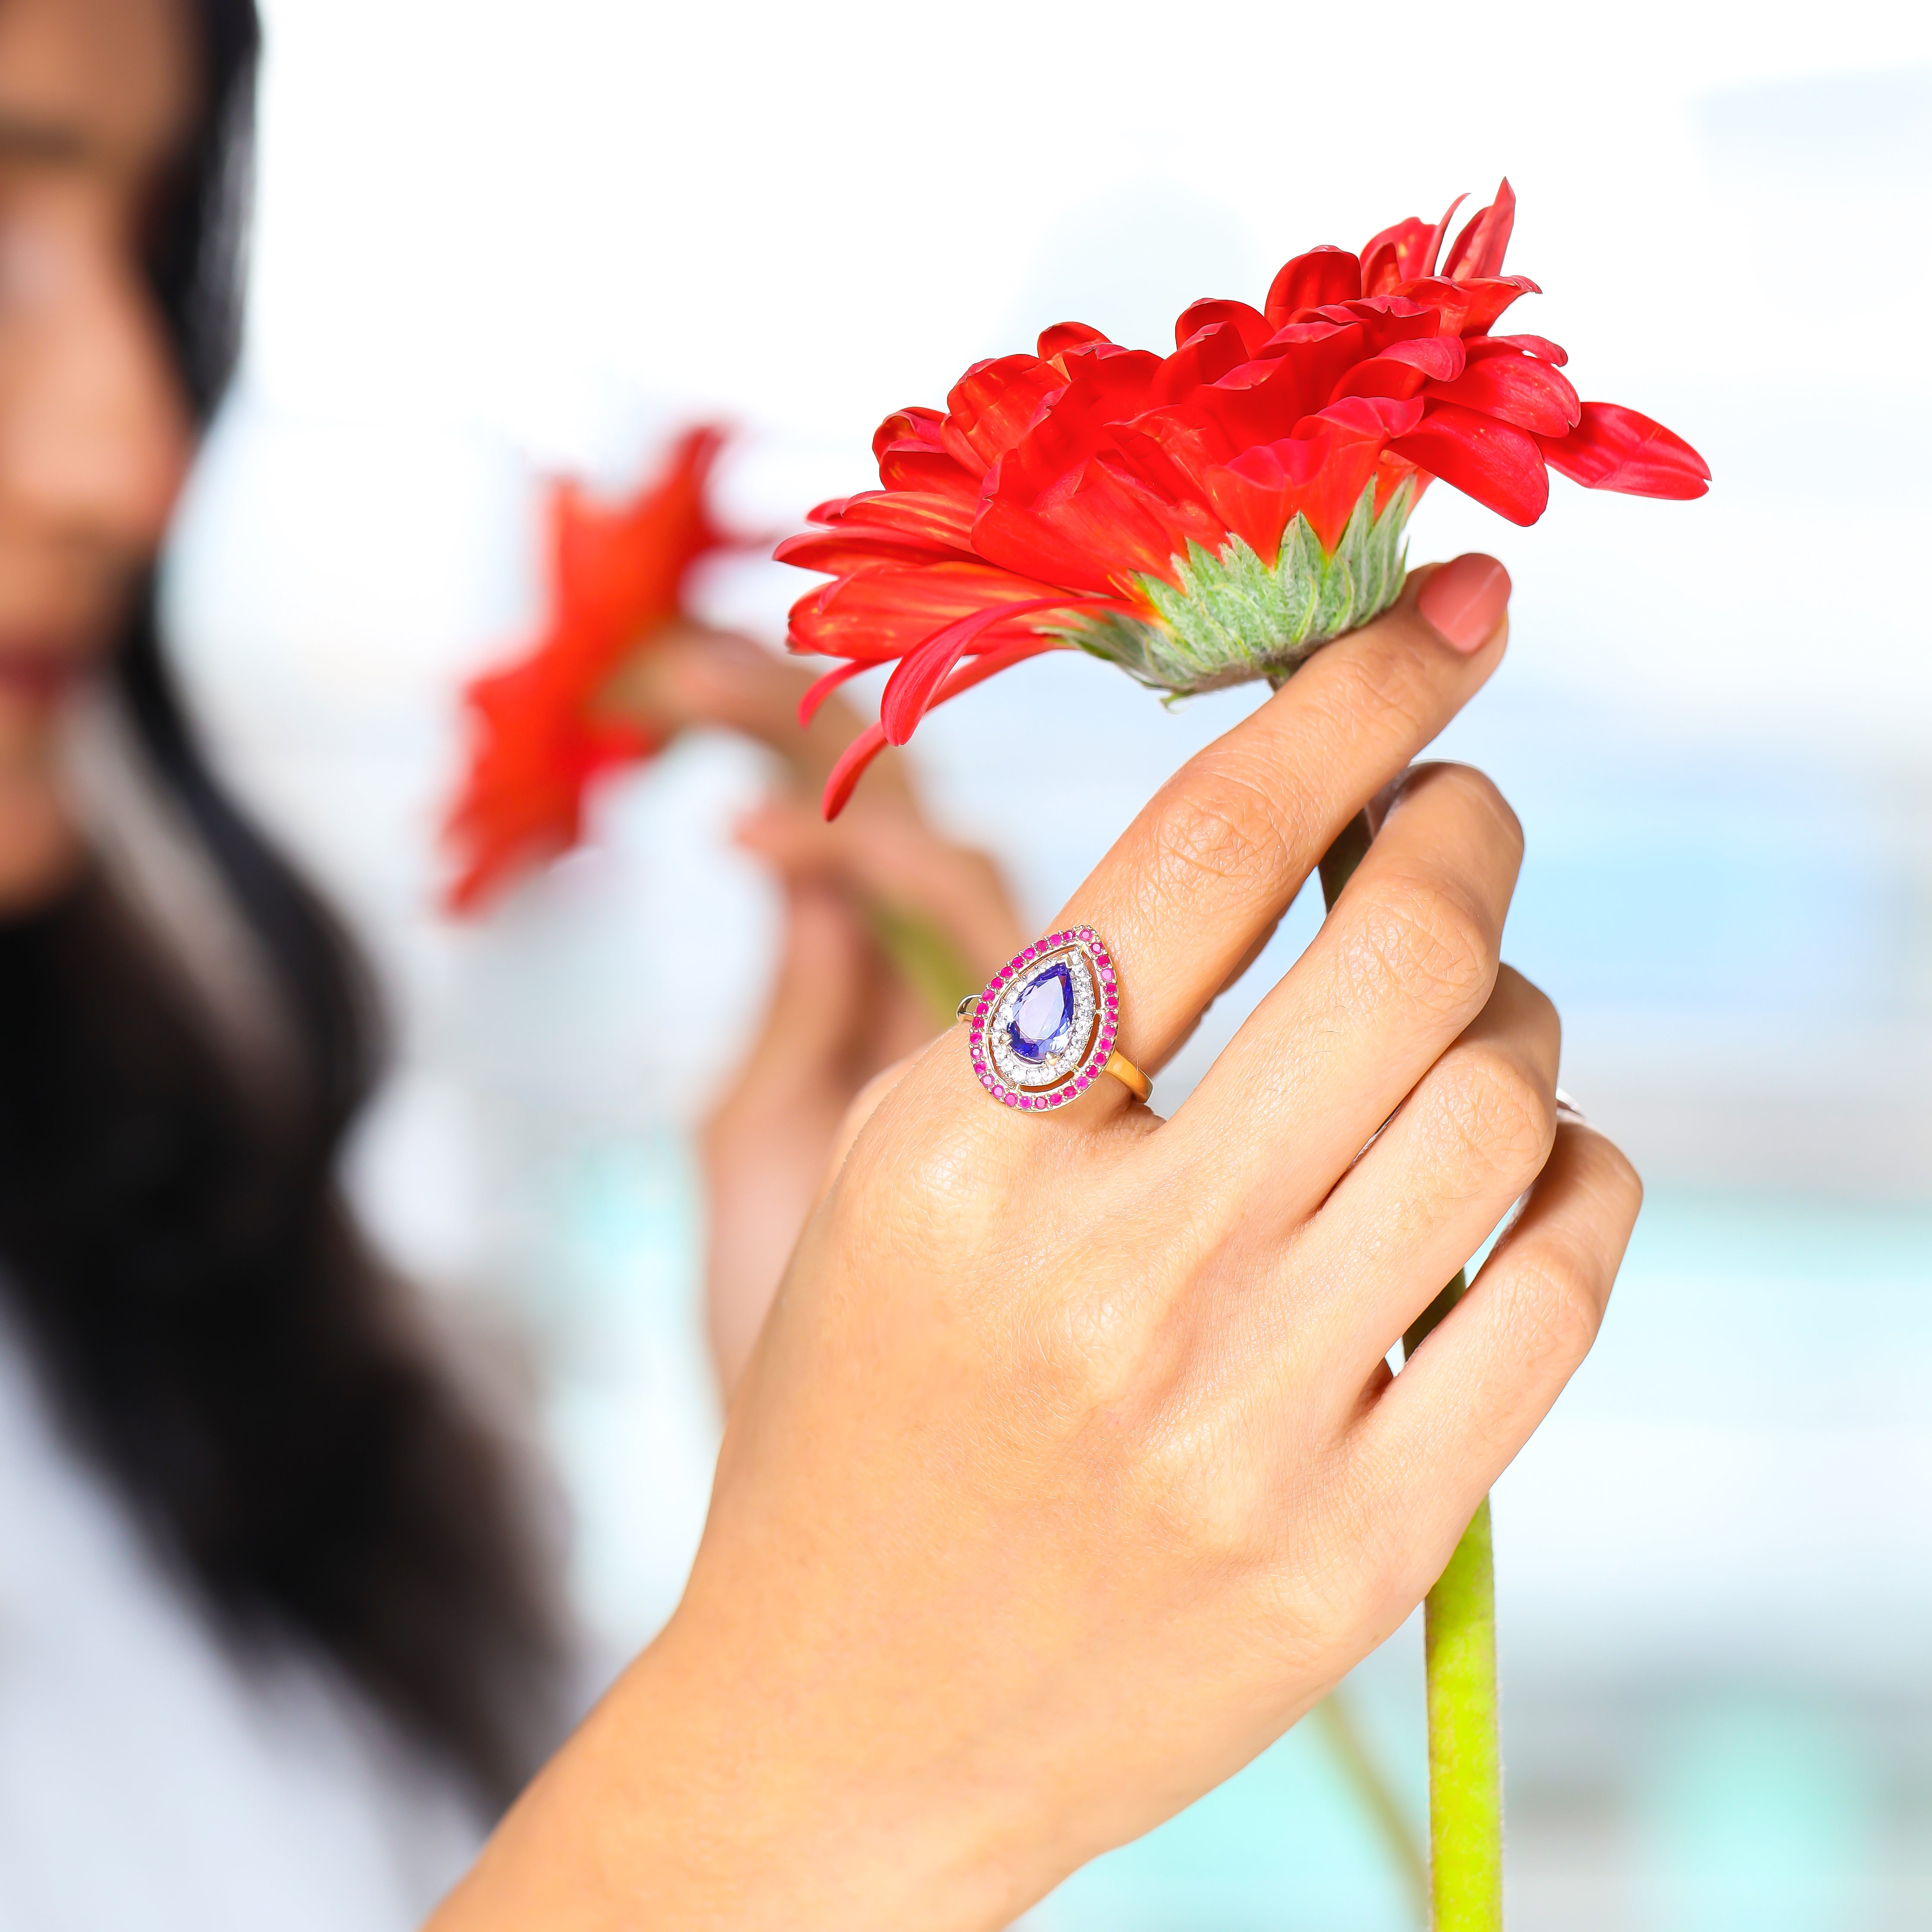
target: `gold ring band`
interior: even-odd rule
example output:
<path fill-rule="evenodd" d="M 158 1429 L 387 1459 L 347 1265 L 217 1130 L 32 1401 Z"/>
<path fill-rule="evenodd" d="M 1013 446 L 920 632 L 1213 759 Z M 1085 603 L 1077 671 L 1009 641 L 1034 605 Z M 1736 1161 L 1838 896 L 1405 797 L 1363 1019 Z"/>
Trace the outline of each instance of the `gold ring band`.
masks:
<path fill-rule="evenodd" d="M 1128 1089 L 1136 1099 L 1144 1103 L 1150 1098 L 1151 1083 L 1141 1070 L 1116 1048 L 1109 1054 L 1100 1071 L 1116 1078 Z"/>

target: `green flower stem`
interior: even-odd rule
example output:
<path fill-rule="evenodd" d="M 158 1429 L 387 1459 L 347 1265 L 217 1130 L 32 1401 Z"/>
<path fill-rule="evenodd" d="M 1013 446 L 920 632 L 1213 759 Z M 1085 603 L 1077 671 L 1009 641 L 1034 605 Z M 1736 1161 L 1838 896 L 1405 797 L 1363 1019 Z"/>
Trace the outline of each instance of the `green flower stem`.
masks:
<path fill-rule="evenodd" d="M 1502 1802 L 1495 1640 L 1494 1582 L 1490 1503 L 1485 1498 L 1425 1604 L 1425 1630 L 1430 1794 L 1430 1894 L 1433 1932 L 1499 1932 L 1502 1924 Z M 1365 814 L 1358 814 L 1337 838 L 1321 863 L 1324 902 L 1331 908 L 1372 841 L 1372 833 Z M 1402 1337 L 1406 1360 L 1466 1292 L 1466 1276 L 1460 1270 Z"/>
<path fill-rule="evenodd" d="M 1503 1923 L 1501 1796 L 1490 1504 L 1486 1496 L 1425 1603 L 1425 1626 L 1430 1756 L 1432 1921 L 1436 1932 L 1500 1932 Z"/>
<path fill-rule="evenodd" d="M 978 992 L 980 984 L 951 938 L 923 914 L 902 907 L 877 902 L 868 908 L 868 924 L 894 970 L 927 1007 L 935 1027 L 941 1030 L 955 1023 L 958 1003 L 968 993 Z"/>
<path fill-rule="evenodd" d="M 1312 1715 L 1340 1768 L 1371 1821 L 1402 1880 L 1419 1922 L 1426 1920 L 1430 1900 L 1430 1870 L 1426 1851 L 1406 1809 L 1362 1734 L 1350 1702 L 1339 1688 L 1316 1706 Z"/>

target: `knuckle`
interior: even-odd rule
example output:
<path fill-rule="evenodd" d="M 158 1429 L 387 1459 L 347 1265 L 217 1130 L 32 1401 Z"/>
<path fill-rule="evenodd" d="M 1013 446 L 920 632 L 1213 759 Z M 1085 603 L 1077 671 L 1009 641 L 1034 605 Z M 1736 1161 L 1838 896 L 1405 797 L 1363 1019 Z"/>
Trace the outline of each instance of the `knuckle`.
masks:
<path fill-rule="evenodd" d="M 1468 907 L 1437 890 L 1396 881 L 1376 893 L 1366 908 L 1358 931 L 1360 954 L 1358 970 L 1384 981 L 1400 996 L 1430 1012 L 1454 1015 L 1479 1010 L 1493 980 L 1496 966 L 1495 943 L 1484 922 Z"/>
<path fill-rule="evenodd" d="M 1460 1164 L 1484 1180 L 1492 1180 L 1519 1192 L 1541 1171 L 1553 1142 L 1556 1124 L 1553 1096 L 1533 1072 L 1514 1056 L 1492 1047 L 1465 1046 L 1445 1064 L 1439 1114 Z"/>
<path fill-rule="evenodd" d="M 1582 1360 L 1598 1336 L 1605 1304 L 1597 1288 L 1595 1273 L 1581 1257 L 1574 1253 L 1546 1251 L 1522 1258 L 1512 1270 L 1507 1317 L 1524 1361 L 1532 1367 L 1558 1366 L 1568 1372 Z"/>
<path fill-rule="evenodd" d="M 1454 789 L 1462 804 L 1493 820 L 1495 838 L 1505 848 L 1513 850 L 1520 862 L 1525 846 L 1522 822 L 1494 780 L 1478 767 L 1452 764 L 1431 768 L 1442 782 Z"/>
<path fill-rule="evenodd" d="M 1096 1293 L 1025 1303 L 1019 1313 L 1017 1354 L 1024 1369 L 1021 1378 L 1028 1406 L 1036 1418 L 1052 1418 L 1057 1430 L 1076 1430 L 1090 1428 L 1095 1418 L 1116 1414 L 1132 1394 L 1144 1340 L 1143 1322 L 1129 1283 L 1123 1282 Z"/>
<path fill-rule="evenodd" d="M 1508 968 L 1502 969 L 1510 979 L 1512 998 L 1520 1009 L 1526 1028 L 1532 1036 L 1540 1040 L 1560 1043 L 1562 1029 L 1561 1016 L 1554 1001 L 1540 986 Z"/>
<path fill-rule="evenodd" d="M 1191 890 L 1202 877 L 1218 880 L 1276 880 L 1288 871 L 1298 844 L 1292 814 L 1285 802 L 1266 783 L 1227 762 L 1193 767 L 1164 802 L 1156 825 L 1156 848 L 1162 876 L 1178 891 Z"/>
<path fill-rule="evenodd" d="M 1636 1168 L 1618 1145 L 1600 1136 L 1597 1136 L 1594 1152 L 1598 1169 L 1594 1179 L 1596 1190 L 1610 1214 L 1626 1226 L 1634 1222 L 1643 1199 L 1643 1184 Z"/>
<path fill-rule="evenodd" d="M 1196 1415 L 1184 1426 L 1170 1424 L 1146 1446 L 1134 1472 L 1142 1510 L 1161 1525 L 1164 1535 L 1180 1538 L 1196 1561 L 1209 1569 L 1232 1570 L 1264 1561 L 1268 1552 L 1262 1527 L 1269 1520 L 1270 1494 L 1258 1468 L 1241 1454 L 1238 1432 L 1226 1426 L 1226 1418 Z"/>

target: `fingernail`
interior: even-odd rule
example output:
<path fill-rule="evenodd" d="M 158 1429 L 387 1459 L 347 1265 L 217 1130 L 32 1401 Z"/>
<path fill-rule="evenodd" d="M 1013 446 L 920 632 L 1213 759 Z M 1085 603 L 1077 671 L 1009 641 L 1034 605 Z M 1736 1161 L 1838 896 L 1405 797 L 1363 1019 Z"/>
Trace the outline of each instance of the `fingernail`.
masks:
<path fill-rule="evenodd" d="M 1433 572 L 1419 595 L 1417 609 L 1452 648 L 1466 653 L 1476 651 L 1492 634 L 1506 608 L 1512 587 L 1508 574 L 1498 561 L 1482 554 L 1466 554 Z"/>
<path fill-rule="evenodd" d="M 1555 1090 L 1555 1102 L 1556 1111 L 1559 1117 L 1570 1119 L 1583 1124 L 1588 1124 L 1588 1117 L 1571 1096 L 1559 1087 Z"/>

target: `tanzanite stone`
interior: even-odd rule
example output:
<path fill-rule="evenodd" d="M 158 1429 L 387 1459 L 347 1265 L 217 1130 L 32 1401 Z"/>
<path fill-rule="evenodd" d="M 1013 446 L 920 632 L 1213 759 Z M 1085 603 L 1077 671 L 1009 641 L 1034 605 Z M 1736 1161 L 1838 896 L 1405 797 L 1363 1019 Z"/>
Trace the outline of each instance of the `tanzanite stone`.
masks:
<path fill-rule="evenodd" d="M 1069 964 L 1064 960 L 1048 966 L 1024 988 L 1015 1004 L 1008 1030 L 1011 1048 L 1018 1058 L 1033 1065 L 1043 1063 L 1062 1050 L 1068 1042 L 1076 1011 L 1076 1000 Z"/>

